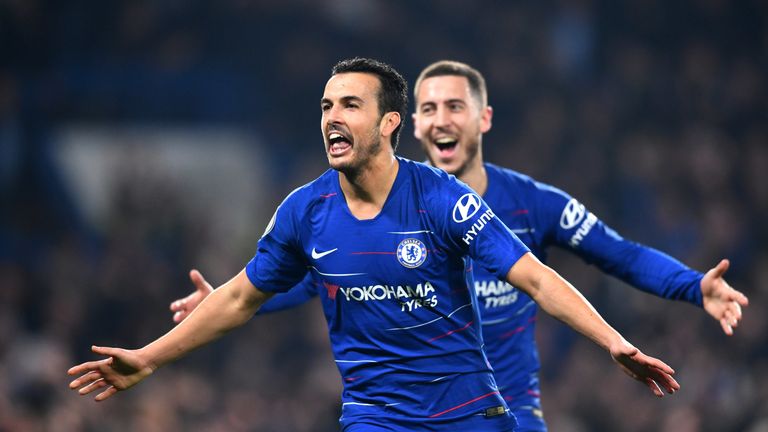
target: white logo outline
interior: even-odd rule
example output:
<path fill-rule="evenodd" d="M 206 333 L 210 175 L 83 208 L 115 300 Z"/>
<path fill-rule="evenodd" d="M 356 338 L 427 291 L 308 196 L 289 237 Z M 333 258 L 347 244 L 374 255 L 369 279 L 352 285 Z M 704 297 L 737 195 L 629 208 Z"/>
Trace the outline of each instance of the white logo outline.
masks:
<path fill-rule="evenodd" d="M 481 209 L 481 199 L 474 193 L 466 193 L 459 198 L 454 207 L 452 216 L 454 221 L 457 223 L 465 222 L 475 215 Z M 461 218 L 457 218 L 457 212 L 460 217 Z"/>
<path fill-rule="evenodd" d="M 406 268 L 416 268 L 422 265 L 426 260 L 428 252 L 424 243 L 418 239 L 412 238 L 406 238 L 399 243 L 396 252 L 397 261 Z M 413 248 L 405 249 L 409 246 L 413 246 Z"/>
<path fill-rule="evenodd" d="M 311 255 L 313 259 L 317 260 L 338 250 L 338 248 L 336 248 L 322 252 L 317 252 L 314 246 L 311 252 Z"/>
<path fill-rule="evenodd" d="M 574 198 L 571 198 L 565 206 L 561 215 L 560 221 L 560 225 L 562 228 L 567 230 L 576 227 L 584 219 L 586 212 L 586 207 Z"/>

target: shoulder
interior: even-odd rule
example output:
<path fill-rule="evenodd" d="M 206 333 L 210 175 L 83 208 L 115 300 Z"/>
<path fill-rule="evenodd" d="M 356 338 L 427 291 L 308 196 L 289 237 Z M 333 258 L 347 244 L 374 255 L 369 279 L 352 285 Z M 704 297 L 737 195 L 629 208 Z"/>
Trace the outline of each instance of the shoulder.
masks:
<path fill-rule="evenodd" d="M 280 206 L 281 208 L 290 209 L 298 209 L 303 211 L 328 197 L 337 193 L 338 189 L 338 175 L 336 171 L 329 169 L 318 178 L 295 189 L 287 195 Z"/>
<path fill-rule="evenodd" d="M 484 163 L 484 167 L 489 178 L 493 181 L 498 181 L 520 188 L 520 187 L 534 189 L 541 187 L 545 187 L 549 186 L 542 182 L 540 182 L 527 175 L 514 170 L 489 163 Z"/>
<path fill-rule="evenodd" d="M 405 169 L 410 176 L 432 182 L 439 182 L 448 180 L 448 177 L 452 177 L 444 171 L 440 169 L 422 162 L 415 161 L 401 157 L 398 157 L 401 169 Z"/>
<path fill-rule="evenodd" d="M 401 164 L 401 168 L 408 170 L 409 175 L 413 180 L 422 190 L 427 195 L 433 195 L 446 191 L 444 190 L 464 189 L 468 187 L 465 184 L 452 175 L 443 170 L 421 162 L 400 158 Z"/>
<path fill-rule="evenodd" d="M 546 199 L 548 197 L 552 198 L 563 197 L 571 198 L 568 194 L 562 190 L 550 184 L 535 179 L 527 175 L 508 168 L 501 167 L 490 163 L 485 163 L 484 165 L 490 181 L 500 183 L 504 190 L 513 190 L 531 197 Z"/>

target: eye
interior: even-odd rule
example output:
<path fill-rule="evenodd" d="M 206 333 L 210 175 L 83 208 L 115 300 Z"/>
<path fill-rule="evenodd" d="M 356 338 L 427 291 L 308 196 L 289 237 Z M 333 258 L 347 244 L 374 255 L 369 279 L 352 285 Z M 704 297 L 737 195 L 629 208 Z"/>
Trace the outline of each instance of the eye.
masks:
<path fill-rule="evenodd" d="M 434 110 L 434 106 L 430 105 L 423 105 L 420 110 L 420 113 L 424 115 L 429 115 L 433 113 L 435 109 Z"/>
<path fill-rule="evenodd" d="M 327 104 L 321 104 L 321 111 L 323 112 L 328 111 L 331 107 L 331 105 L 326 103 Z"/>
<path fill-rule="evenodd" d="M 455 112 L 459 112 L 463 110 L 464 106 L 463 104 L 459 103 L 450 103 L 449 106 L 450 111 Z"/>

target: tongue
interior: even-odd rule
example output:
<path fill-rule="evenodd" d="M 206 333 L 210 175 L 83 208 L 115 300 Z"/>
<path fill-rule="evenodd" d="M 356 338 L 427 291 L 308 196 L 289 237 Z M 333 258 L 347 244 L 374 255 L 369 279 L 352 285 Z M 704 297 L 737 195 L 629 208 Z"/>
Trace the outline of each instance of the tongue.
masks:
<path fill-rule="evenodd" d="M 451 156 L 454 155 L 457 146 L 454 142 L 454 144 L 442 145 L 437 145 L 438 152 L 440 156 L 446 158 Z"/>
<path fill-rule="evenodd" d="M 331 144 L 329 149 L 331 154 L 337 154 L 342 152 L 351 147 L 350 143 L 345 141 L 340 141 L 335 143 Z"/>

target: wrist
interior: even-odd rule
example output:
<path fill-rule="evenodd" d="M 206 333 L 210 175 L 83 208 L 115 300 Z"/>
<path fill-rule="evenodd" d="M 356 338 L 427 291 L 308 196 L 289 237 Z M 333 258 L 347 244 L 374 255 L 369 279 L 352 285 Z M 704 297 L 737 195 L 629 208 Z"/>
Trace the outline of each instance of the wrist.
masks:
<path fill-rule="evenodd" d="M 632 345 L 619 333 L 614 331 L 615 334 L 610 335 L 607 341 L 606 349 L 614 356 L 622 353 L 626 353 L 627 350 L 632 348 Z"/>
<path fill-rule="evenodd" d="M 161 366 L 157 359 L 151 354 L 150 345 L 144 347 L 136 350 L 136 354 L 139 359 L 140 369 L 146 373 L 146 375 L 150 375 Z"/>

